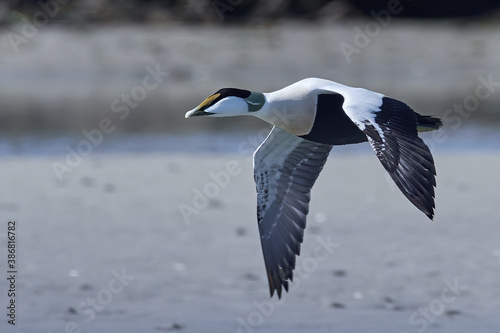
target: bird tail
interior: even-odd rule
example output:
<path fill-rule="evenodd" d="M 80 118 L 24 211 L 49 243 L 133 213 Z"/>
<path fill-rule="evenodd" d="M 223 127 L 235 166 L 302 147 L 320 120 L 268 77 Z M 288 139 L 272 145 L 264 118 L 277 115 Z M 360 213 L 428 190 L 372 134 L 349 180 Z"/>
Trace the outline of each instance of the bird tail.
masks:
<path fill-rule="evenodd" d="M 423 116 L 419 114 L 415 113 L 416 114 L 417 124 L 417 128 L 418 132 L 423 132 L 435 130 L 439 129 L 443 124 L 442 123 L 441 119 L 431 116 Z"/>

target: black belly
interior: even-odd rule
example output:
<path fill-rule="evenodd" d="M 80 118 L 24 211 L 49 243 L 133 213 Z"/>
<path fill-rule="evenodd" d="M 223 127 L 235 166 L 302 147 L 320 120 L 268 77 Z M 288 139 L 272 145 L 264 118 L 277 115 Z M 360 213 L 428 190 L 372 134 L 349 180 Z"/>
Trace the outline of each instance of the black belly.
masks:
<path fill-rule="evenodd" d="M 360 143 L 367 141 L 367 137 L 350 119 L 345 113 L 342 107 L 344 100 L 343 96 L 339 94 L 319 94 L 317 101 L 317 107 L 315 120 L 311 131 L 307 135 L 301 136 L 301 138 L 320 143 L 334 145 L 340 145 Z"/>

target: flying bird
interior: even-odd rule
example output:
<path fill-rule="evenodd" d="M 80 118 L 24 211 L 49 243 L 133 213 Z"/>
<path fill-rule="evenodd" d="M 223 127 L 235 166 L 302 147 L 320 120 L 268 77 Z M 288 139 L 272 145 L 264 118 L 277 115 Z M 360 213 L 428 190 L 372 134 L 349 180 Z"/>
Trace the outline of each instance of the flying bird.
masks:
<path fill-rule="evenodd" d="M 273 125 L 270 133 L 254 154 L 254 176 L 257 192 L 257 219 L 271 296 L 276 292 L 281 297 L 283 287 L 288 292 L 288 281 L 293 281 L 293 271 L 303 238 L 309 206 L 311 189 L 323 167 L 333 146 L 369 142 L 376 155 L 399 189 L 414 205 L 432 220 L 434 215 L 434 192 L 436 171 L 432 155 L 428 147 L 419 136 L 418 132 L 436 130 L 442 125 L 441 120 L 431 116 L 423 116 L 413 111 L 407 104 L 379 93 L 360 88 L 351 87 L 328 80 L 316 78 L 307 78 L 276 91 L 265 93 L 233 88 L 223 88 L 211 95 L 195 108 L 186 113 L 185 117 L 222 117 L 246 115 L 255 116 Z"/>

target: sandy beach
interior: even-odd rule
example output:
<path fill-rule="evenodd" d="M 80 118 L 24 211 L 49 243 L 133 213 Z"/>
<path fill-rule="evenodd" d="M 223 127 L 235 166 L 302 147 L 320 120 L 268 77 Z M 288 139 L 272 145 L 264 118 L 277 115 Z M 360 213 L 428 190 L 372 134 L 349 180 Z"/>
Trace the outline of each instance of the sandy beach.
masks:
<path fill-rule="evenodd" d="M 309 22 L 286 20 L 236 25 L 169 22 L 161 24 L 68 24 L 55 20 L 13 45 L 11 37 L 27 28 L 23 20 L 0 29 L 0 253 L 0 284 L 1 332 L 30 333 L 173 332 L 300 333 L 323 332 L 348 333 L 498 333 L 500 329 L 500 214 L 498 204 L 500 157 L 499 109 L 500 101 L 500 27 L 495 16 L 481 20 L 392 20 L 382 26 L 375 16 L 343 18 L 333 15 Z M 422 114 L 443 117 L 443 129 L 422 136 L 433 152 L 437 167 L 436 214 L 433 222 L 416 209 L 395 187 L 367 143 L 334 149 L 313 190 L 305 237 L 291 289 L 282 299 L 270 298 L 256 220 L 256 197 L 251 155 L 270 129 L 259 120 L 240 117 L 229 119 L 184 119 L 184 114 L 221 87 L 235 87 L 264 92 L 273 91 L 304 78 L 316 76 L 376 91 L 403 101 Z M 8 273 L 9 221 L 15 221 L 15 273 Z M 8 324 L 11 300 L 15 299 L 15 326 Z M 346 54 L 346 44 L 358 51 Z M 370 39 L 360 36 L 371 28 Z M 13 287 L 17 296 L 8 296 Z"/>
<path fill-rule="evenodd" d="M 500 247 L 498 240 L 500 229 L 496 195 L 500 182 L 496 174 L 500 166 L 500 159 L 497 153 L 443 153 L 435 156 L 438 173 L 436 218 L 432 222 L 413 207 L 391 183 L 366 144 L 365 152 L 354 154 L 333 152 L 312 193 L 311 211 L 294 284 L 283 299 L 269 298 L 255 215 L 255 191 L 249 155 L 227 154 L 186 155 L 178 154 L 93 155 L 83 160 L 63 182 L 58 181 L 51 165 L 63 157 L 23 157 L 0 160 L 1 177 L 0 209 L 2 213 L 2 256 L 6 255 L 6 219 L 17 220 L 18 290 L 17 326 L 13 327 L 3 319 L 0 325 L 2 332 L 314 332 L 498 332 Z M 215 181 L 224 171 L 230 175 L 227 181 Z"/>

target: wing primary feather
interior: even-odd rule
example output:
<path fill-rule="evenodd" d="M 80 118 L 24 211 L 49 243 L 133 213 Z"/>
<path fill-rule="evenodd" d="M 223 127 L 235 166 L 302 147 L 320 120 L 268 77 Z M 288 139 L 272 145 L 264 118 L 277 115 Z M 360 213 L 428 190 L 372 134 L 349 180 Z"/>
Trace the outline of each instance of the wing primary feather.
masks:
<path fill-rule="evenodd" d="M 296 136 L 274 126 L 270 133 L 264 142 L 254 154 L 254 175 L 257 191 L 257 211 L 259 231 L 264 258 L 269 284 L 271 297 L 276 293 L 280 299 L 283 290 L 288 291 L 288 281 L 292 281 L 297 257 L 300 253 L 300 249 L 306 224 L 306 218 L 309 211 L 310 191 L 323 167 L 333 146 L 314 142 Z"/>
<path fill-rule="evenodd" d="M 428 147 L 418 135 L 417 126 L 417 120 L 422 121 L 423 117 L 416 113 L 406 104 L 397 100 L 380 95 L 379 108 L 371 106 L 362 113 L 348 105 L 344 106 L 344 110 L 349 117 L 366 135 L 377 157 L 403 194 L 420 210 L 426 214 L 429 218 L 433 219 L 435 205 L 434 200 L 434 188 L 436 184 L 436 172 L 432 155 Z M 436 124 L 441 121 L 436 118 Z"/>

